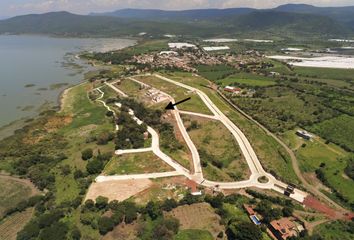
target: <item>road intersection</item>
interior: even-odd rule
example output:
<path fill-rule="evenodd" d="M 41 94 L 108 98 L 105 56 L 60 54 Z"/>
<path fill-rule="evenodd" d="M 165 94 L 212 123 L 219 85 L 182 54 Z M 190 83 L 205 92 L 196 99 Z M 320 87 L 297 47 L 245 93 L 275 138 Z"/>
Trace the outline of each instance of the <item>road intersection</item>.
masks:
<path fill-rule="evenodd" d="M 178 110 L 178 107 L 171 111 L 177 121 L 177 125 L 192 155 L 193 163 L 193 171 L 188 170 L 160 150 L 158 133 L 150 127 L 147 128 L 152 137 L 152 144 L 151 148 L 127 150 L 118 150 L 115 154 L 123 154 L 128 153 L 152 151 L 160 158 L 176 170 L 171 176 L 176 174 L 183 175 L 192 180 L 205 187 L 212 188 L 215 190 L 230 189 L 237 189 L 249 187 L 255 187 L 263 189 L 271 189 L 276 191 L 282 193 L 287 189 L 288 185 L 278 180 L 272 175 L 266 172 L 263 168 L 255 152 L 247 138 L 239 128 L 227 117 L 221 111 L 210 99 L 205 93 L 200 90 L 157 74 L 152 76 L 168 82 L 196 93 L 214 115 L 207 115 L 198 113 L 182 111 Z M 199 154 L 195 145 L 188 134 L 181 118 L 180 114 L 188 114 L 217 120 L 222 122 L 226 128 L 230 131 L 236 140 L 240 147 L 241 151 L 245 158 L 251 172 L 251 177 L 247 180 L 235 182 L 222 182 L 210 181 L 204 178 Z M 308 194 L 298 189 L 296 189 L 288 196 L 302 203 Z M 116 176 L 99 176 L 95 181 L 103 181 L 115 179 Z M 106 84 L 123 96 L 128 96 L 111 84 Z M 152 174 L 140 174 L 138 178 L 151 178 Z M 139 81 L 132 77 L 128 78 L 147 87 L 148 85 Z M 129 179 L 131 175 L 119 176 L 118 179 L 124 178 Z M 173 104 L 175 101 L 172 97 L 165 93 Z M 266 179 L 266 181 L 260 181 L 260 178 Z M 167 176 L 167 173 L 161 176 Z"/>

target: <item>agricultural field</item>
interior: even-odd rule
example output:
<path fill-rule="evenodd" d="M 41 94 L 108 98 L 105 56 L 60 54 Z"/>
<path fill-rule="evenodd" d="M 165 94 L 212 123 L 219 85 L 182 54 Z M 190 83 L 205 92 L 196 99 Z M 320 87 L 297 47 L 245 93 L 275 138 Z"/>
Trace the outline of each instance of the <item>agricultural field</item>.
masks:
<path fill-rule="evenodd" d="M 0 221 L 0 239 L 3 240 L 15 240 L 18 232 L 21 231 L 26 224 L 31 218 L 33 214 L 34 210 L 33 208 L 29 208 L 22 212 L 18 212 Z"/>
<path fill-rule="evenodd" d="M 241 153 L 240 149 L 234 137 L 220 121 L 213 120 L 192 116 L 184 115 L 182 118 L 192 140 L 195 144 L 200 154 L 204 174 L 208 180 L 219 181 L 235 181 L 247 179 L 249 178 L 250 174 L 247 164 Z"/>
<path fill-rule="evenodd" d="M 217 65 L 211 66 L 203 65 L 199 65 L 196 67 L 198 71 L 198 74 L 207 79 L 214 81 L 221 79 L 223 79 L 235 73 L 235 69 L 232 67 L 225 65 Z"/>
<path fill-rule="evenodd" d="M 38 193 L 39 192 L 32 183 L 28 180 L 18 178 L 5 175 L 0 175 L 0 219 L 2 218 L 6 211 L 16 206 L 20 202 L 26 200 L 30 197 Z"/>
<path fill-rule="evenodd" d="M 324 68 L 304 67 L 294 67 L 294 72 L 298 74 L 300 76 L 306 77 L 310 77 L 322 79 L 327 79 L 344 80 L 350 82 L 354 82 L 354 69 L 336 69 Z"/>
<path fill-rule="evenodd" d="M 237 73 L 216 81 L 216 83 L 224 87 L 228 85 L 234 86 L 245 87 L 262 87 L 274 85 L 276 84 L 274 80 L 274 79 L 271 78 L 248 73 Z"/>
<path fill-rule="evenodd" d="M 174 73 L 166 73 L 165 75 L 170 78 L 187 84 L 205 92 L 209 97 L 224 113 L 227 116 L 243 131 L 255 150 L 263 166 L 273 174 L 287 182 L 298 183 L 298 180 L 292 168 L 290 158 L 284 148 L 277 143 L 273 138 L 269 136 L 261 129 L 235 110 L 227 103 L 214 91 L 206 87 L 210 83 L 205 79 L 197 76 L 193 76 L 189 73 L 184 73 L 176 72 Z"/>
<path fill-rule="evenodd" d="M 189 92 L 188 90 L 177 86 L 173 84 L 157 78 L 152 76 L 148 76 L 146 77 L 136 77 L 136 79 L 141 81 L 154 87 L 168 94 L 174 98 L 176 102 L 177 102 L 186 98 L 191 97 L 191 100 L 188 101 L 178 106 L 179 109 L 182 110 L 195 112 L 207 114 L 210 114 L 210 110 L 207 107 L 202 101 L 197 94 Z"/>
<path fill-rule="evenodd" d="M 346 115 L 340 115 L 338 117 L 321 122 L 310 127 L 309 128 L 310 131 L 314 132 L 319 135 L 328 140 L 341 146 L 349 151 L 354 151 L 354 117 Z"/>
<path fill-rule="evenodd" d="M 127 154 L 121 155 L 113 157 L 110 161 L 105 167 L 103 173 L 107 175 L 118 175 L 131 174 L 150 173 L 159 172 L 172 171 L 173 169 L 168 165 L 151 152 L 145 152 L 147 153 Z"/>

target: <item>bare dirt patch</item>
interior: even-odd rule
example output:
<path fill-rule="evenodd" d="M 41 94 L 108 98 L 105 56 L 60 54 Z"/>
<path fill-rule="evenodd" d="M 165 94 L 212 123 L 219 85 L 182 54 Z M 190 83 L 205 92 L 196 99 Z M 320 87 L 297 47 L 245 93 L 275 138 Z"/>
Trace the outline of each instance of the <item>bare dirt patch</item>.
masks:
<path fill-rule="evenodd" d="M 180 229 L 197 229 L 208 230 L 212 234 L 215 239 L 220 231 L 224 231 L 224 227 L 219 223 L 220 217 L 215 213 L 213 208 L 207 203 L 196 203 L 198 204 L 187 205 L 181 206 L 174 209 L 170 212 L 164 214 L 167 216 L 170 216 L 178 219 L 181 225 Z"/>
<path fill-rule="evenodd" d="M 110 232 L 103 237 L 102 240 L 114 240 L 118 239 L 131 240 L 135 240 L 136 238 L 138 224 L 135 222 L 132 224 L 125 224 L 123 223 L 114 228 L 113 231 Z"/>
<path fill-rule="evenodd" d="M 114 200 L 122 201 L 127 199 L 147 189 L 152 186 L 152 181 L 148 179 L 138 179 L 134 180 L 130 180 L 110 181 L 98 183 L 96 182 L 92 183 L 90 187 L 86 196 L 86 200 L 89 199 L 95 200 L 98 196 L 102 196 L 107 197 L 109 201 Z"/>

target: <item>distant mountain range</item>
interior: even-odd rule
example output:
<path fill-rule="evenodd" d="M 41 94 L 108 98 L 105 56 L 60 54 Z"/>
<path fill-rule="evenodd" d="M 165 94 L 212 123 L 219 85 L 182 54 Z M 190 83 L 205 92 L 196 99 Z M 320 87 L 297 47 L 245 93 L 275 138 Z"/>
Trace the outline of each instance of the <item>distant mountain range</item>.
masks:
<path fill-rule="evenodd" d="M 301 4 L 286 4 L 273 9 L 261 10 L 249 8 L 211 9 L 205 9 L 174 11 L 143 9 L 124 9 L 106 13 L 92 13 L 88 15 L 78 15 L 67 12 L 55 12 L 40 14 L 23 15 L 0 21 L 0 33 L 19 34 L 26 33 L 59 35 L 63 36 L 119 36 L 136 35 L 143 31 L 153 35 L 174 34 L 201 37 L 224 36 L 269 36 L 292 37 L 337 37 L 352 36 L 354 32 L 354 7 L 317 7 Z"/>

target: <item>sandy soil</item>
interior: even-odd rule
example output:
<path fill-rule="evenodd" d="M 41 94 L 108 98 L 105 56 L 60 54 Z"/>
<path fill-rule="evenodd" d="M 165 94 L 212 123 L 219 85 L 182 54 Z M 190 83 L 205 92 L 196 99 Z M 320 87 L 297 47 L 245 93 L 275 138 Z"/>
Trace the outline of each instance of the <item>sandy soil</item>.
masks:
<path fill-rule="evenodd" d="M 96 182 L 91 185 L 86 196 L 85 200 L 90 199 L 95 200 L 98 196 L 102 196 L 107 197 L 109 201 L 114 200 L 122 201 L 127 199 L 149 188 L 153 184 L 151 180 L 147 179 L 137 179 L 135 180 L 131 180 L 111 181 L 98 183 Z"/>

